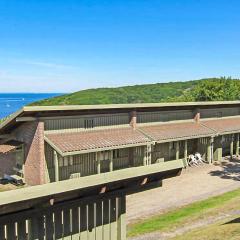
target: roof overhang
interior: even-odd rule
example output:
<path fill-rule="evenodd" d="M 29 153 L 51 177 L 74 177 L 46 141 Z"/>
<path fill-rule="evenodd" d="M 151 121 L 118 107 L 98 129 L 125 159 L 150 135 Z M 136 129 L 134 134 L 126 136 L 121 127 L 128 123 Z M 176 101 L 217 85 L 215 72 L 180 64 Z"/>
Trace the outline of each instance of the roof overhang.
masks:
<path fill-rule="evenodd" d="M 132 110 L 145 111 L 153 109 L 183 108 L 196 108 L 216 106 L 217 107 L 221 107 L 233 105 L 240 105 L 240 101 L 214 101 L 210 102 L 188 102 L 166 103 L 152 103 L 130 104 L 117 104 L 95 105 L 75 105 L 53 106 L 26 106 L 21 109 L 8 117 L 0 126 L 0 134 L 3 134 L 9 131 L 14 127 L 22 122 L 17 122 L 17 118 L 22 118 L 29 117 L 36 120 L 42 117 L 62 116 L 71 115 L 75 115 L 81 113 L 89 114 L 95 112 L 100 112 L 117 111 L 130 111 Z"/>

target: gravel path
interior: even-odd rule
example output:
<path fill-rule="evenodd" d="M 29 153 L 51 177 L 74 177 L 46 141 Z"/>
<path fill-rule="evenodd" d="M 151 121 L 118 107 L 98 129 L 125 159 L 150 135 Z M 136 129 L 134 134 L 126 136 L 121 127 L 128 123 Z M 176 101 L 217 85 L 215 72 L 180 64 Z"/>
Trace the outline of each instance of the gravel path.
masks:
<path fill-rule="evenodd" d="M 169 210 L 178 207 L 200 200 L 239 188 L 240 186 L 240 161 L 233 161 L 231 162 L 225 161 L 222 166 L 207 165 L 207 164 L 200 167 L 189 168 L 183 171 L 181 176 L 165 180 L 162 187 L 131 195 L 127 197 L 127 222 L 132 223 Z"/>

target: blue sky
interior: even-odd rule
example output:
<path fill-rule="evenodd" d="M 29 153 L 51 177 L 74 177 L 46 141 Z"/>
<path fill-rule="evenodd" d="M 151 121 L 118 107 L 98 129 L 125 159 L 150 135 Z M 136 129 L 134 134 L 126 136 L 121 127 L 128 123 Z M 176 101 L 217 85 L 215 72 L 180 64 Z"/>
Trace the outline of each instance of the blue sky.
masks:
<path fill-rule="evenodd" d="M 0 0 L 0 92 L 70 92 L 88 88 L 115 86 L 196 79 L 217 76 L 225 76 L 240 77 L 240 1 L 202 0 L 94 0 L 90 1 L 80 0 Z"/>

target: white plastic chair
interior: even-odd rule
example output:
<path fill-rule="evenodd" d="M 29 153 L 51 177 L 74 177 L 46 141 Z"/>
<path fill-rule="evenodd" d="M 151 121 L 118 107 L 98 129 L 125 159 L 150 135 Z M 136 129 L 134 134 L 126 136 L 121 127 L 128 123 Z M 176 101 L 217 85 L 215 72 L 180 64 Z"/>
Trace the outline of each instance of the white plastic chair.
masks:
<path fill-rule="evenodd" d="M 203 164 L 203 162 L 204 164 L 203 159 L 200 153 L 196 152 L 195 154 L 195 158 L 196 160 L 199 164 Z"/>

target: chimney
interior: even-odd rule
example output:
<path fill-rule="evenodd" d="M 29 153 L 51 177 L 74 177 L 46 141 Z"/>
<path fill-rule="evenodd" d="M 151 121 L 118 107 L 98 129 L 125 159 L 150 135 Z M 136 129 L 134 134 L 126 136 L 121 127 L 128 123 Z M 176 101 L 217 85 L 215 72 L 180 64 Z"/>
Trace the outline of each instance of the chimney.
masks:
<path fill-rule="evenodd" d="M 137 112 L 136 111 L 132 111 L 130 115 L 130 126 L 135 130 L 136 129 L 137 121 Z"/>

